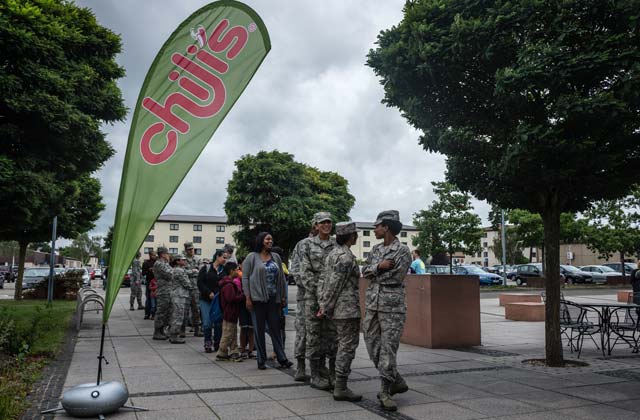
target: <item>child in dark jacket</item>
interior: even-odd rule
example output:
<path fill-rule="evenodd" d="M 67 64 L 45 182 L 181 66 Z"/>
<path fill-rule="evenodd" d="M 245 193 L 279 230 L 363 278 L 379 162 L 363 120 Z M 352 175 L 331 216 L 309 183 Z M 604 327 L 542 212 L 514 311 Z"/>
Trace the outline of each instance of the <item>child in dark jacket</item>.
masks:
<path fill-rule="evenodd" d="M 239 289 L 233 280 L 238 276 L 238 267 L 237 263 L 231 262 L 225 263 L 225 271 L 227 274 L 219 283 L 220 302 L 223 315 L 222 336 L 218 353 L 215 360 L 224 360 L 243 361 L 239 356 L 237 342 L 237 326 L 241 305 L 245 298 L 240 287 Z"/>

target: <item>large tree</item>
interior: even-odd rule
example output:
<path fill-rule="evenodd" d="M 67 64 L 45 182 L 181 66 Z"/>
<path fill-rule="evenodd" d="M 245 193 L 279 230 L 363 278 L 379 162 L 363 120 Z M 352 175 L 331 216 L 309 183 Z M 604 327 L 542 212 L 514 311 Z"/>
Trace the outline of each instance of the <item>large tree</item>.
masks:
<path fill-rule="evenodd" d="M 413 238 L 413 243 L 425 255 L 433 256 L 439 253 L 446 253 L 449 258 L 450 273 L 452 271 L 452 258 L 455 253 L 474 254 L 481 251 L 480 241 L 483 234 L 480 217 L 474 213 L 470 200 L 470 195 L 457 190 L 455 186 L 447 182 L 432 182 L 433 189 L 437 197 L 429 207 L 416 213 L 413 221 L 419 233 Z"/>
<path fill-rule="evenodd" d="M 88 176 L 97 169 L 114 153 L 100 128 L 101 124 L 122 119 L 126 112 L 116 80 L 124 75 L 124 70 L 116 64 L 114 57 L 121 49 L 119 36 L 99 25 L 91 11 L 64 0 L 32 0 L 18 1 L 0 0 L 0 56 L 4 57 L 0 70 L 0 136 L 4 144 L 0 151 L 0 212 L 4 218 L 0 231 L 0 240 L 17 240 L 20 245 L 20 264 L 16 295 L 19 299 L 25 252 L 29 242 L 50 239 L 51 219 L 58 214 L 59 235 L 73 237 L 85 229 L 90 229 L 100 209 L 99 183 Z M 92 194 L 96 185 L 98 202 L 83 197 L 84 190 Z M 92 201 L 88 207 L 82 209 L 83 201 Z"/>
<path fill-rule="evenodd" d="M 628 196 L 615 200 L 604 200 L 593 204 L 584 214 L 582 221 L 584 225 L 584 238 L 588 248 L 600 254 L 600 256 L 608 260 L 613 254 L 618 253 L 622 266 L 624 266 L 625 256 L 637 254 L 640 250 L 640 188 L 636 186 Z M 624 268 L 621 275 L 626 276 Z"/>
<path fill-rule="evenodd" d="M 325 172 L 295 161 L 293 155 L 276 151 L 262 151 L 254 155 L 246 155 L 235 162 L 236 168 L 227 188 L 228 193 L 225 205 L 228 223 L 240 225 L 241 229 L 236 236 L 238 243 L 245 249 L 252 249 L 255 235 L 261 231 L 268 231 L 273 234 L 275 243 L 284 249 L 286 257 L 299 240 L 307 236 L 313 214 L 319 211 L 329 211 L 336 222 L 348 220 L 348 214 L 355 202 L 354 197 L 349 193 L 347 180 L 335 172 Z"/>
<path fill-rule="evenodd" d="M 530 262 L 523 254 L 522 242 L 518 240 L 518 235 L 514 228 L 508 227 L 505 233 L 506 239 L 506 244 L 505 248 L 506 252 L 506 259 L 505 263 L 512 265 Z M 489 247 L 495 255 L 498 261 L 502 261 L 502 239 L 501 235 L 496 235 L 493 240 L 493 243 Z"/>
<path fill-rule="evenodd" d="M 69 246 L 60 249 L 60 253 L 65 256 L 74 258 L 80 260 L 83 265 L 87 265 L 91 256 L 100 257 L 102 250 L 102 237 L 98 236 L 94 236 L 90 237 L 86 232 L 75 237 Z"/>
<path fill-rule="evenodd" d="M 547 295 L 545 339 L 547 365 L 563 366 L 559 318 L 560 285 L 559 264 L 560 214 L 564 211 L 578 212 L 585 209 L 590 201 L 618 198 L 627 194 L 629 186 L 640 181 L 640 131 L 639 127 L 640 89 L 640 32 L 638 28 L 640 1 L 585 2 L 581 1 L 546 2 L 538 1 L 415 0 L 406 2 L 403 21 L 379 35 L 377 48 L 369 53 L 368 64 L 382 80 L 387 105 L 399 108 L 409 123 L 422 132 L 420 143 L 429 151 L 447 155 L 448 179 L 477 197 L 506 208 L 523 208 L 542 215 L 544 229 L 546 291 Z"/>

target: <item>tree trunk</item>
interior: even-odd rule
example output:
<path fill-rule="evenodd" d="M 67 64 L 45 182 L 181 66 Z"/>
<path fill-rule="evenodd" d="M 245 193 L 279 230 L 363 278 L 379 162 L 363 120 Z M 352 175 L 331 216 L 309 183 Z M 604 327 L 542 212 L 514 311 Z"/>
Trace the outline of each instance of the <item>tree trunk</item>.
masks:
<path fill-rule="evenodd" d="M 560 208 L 557 196 L 552 196 L 550 199 L 542 215 L 544 227 L 544 236 L 543 255 L 546 296 L 545 315 L 545 342 L 546 362 L 547 366 L 555 367 L 559 367 L 563 365 L 563 352 L 560 329 L 560 266 L 559 249 L 560 227 Z"/>
<path fill-rule="evenodd" d="M 451 252 L 448 253 L 449 257 L 449 266 L 450 270 L 449 274 L 453 274 L 452 268 L 453 264 L 452 260 L 453 256 L 453 253 Z"/>
<path fill-rule="evenodd" d="M 22 285 L 24 272 L 24 268 L 26 256 L 26 252 L 28 244 L 28 242 L 19 241 L 19 254 L 18 271 L 18 275 L 15 283 L 15 287 L 14 298 L 16 301 L 22 299 Z"/>
<path fill-rule="evenodd" d="M 625 253 L 622 251 L 620 251 L 620 255 L 621 269 L 623 280 L 623 282 L 626 276 L 625 257 Z"/>
<path fill-rule="evenodd" d="M 533 247 L 530 246 L 529 253 L 529 262 L 532 263 L 533 263 L 533 259 L 532 261 L 533 255 L 532 257 L 533 253 Z"/>

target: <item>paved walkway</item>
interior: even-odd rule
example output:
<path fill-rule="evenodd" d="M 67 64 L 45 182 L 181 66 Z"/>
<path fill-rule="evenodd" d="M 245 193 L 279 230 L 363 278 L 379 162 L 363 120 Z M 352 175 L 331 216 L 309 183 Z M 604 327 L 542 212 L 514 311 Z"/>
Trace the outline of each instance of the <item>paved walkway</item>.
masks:
<path fill-rule="evenodd" d="M 395 397 L 400 409 L 394 415 L 378 411 L 375 395 L 379 387 L 376 370 L 370 362 L 362 338 L 353 365 L 350 387 L 366 396 L 362 403 L 335 402 L 329 394 L 292 381 L 293 370 L 270 369 L 259 371 L 254 360 L 239 363 L 215 361 L 215 354 L 204 354 L 201 338 L 189 337 L 185 346 L 151 340 L 153 321 L 143 320 L 143 311 L 128 311 L 129 289 L 122 289 L 110 318 L 105 352 L 109 363 L 104 369 L 104 379 L 122 380 L 129 389 L 132 404 L 150 409 L 147 413 L 122 411 L 107 417 L 111 419 L 277 419 L 350 420 L 381 418 L 447 420 L 482 419 L 502 419 L 507 420 L 638 419 L 640 415 L 640 357 L 621 346 L 615 349 L 615 357 L 603 360 L 593 344 L 586 341 L 581 359 L 590 363 L 589 367 L 564 369 L 524 366 L 521 361 L 528 358 L 542 358 L 544 353 L 544 324 L 504 321 L 504 311 L 494 297 L 481 299 L 483 346 L 472 349 L 446 350 L 421 348 L 402 344 L 398 356 L 399 369 L 409 383 L 410 391 Z M 99 347 L 100 317 L 94 313 L 85 315 L 85 321 L 79 335 L 64 388 L 95 380 Z M 291 316 L 287 324 L 286 352 L 291 358 L 294 332 Z M 578 297 L 578 301 L 615 301 L 615 294 Z M 65 418 L 65 414 L 57 414 L 56 419 Z"/>

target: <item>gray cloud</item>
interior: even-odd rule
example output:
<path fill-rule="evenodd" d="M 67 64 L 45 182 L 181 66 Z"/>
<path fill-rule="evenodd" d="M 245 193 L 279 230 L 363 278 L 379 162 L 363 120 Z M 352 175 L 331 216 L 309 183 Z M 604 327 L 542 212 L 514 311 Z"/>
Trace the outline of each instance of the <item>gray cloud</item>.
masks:
<path fill-rule="evenodd" d="M 410 127 L 396 109 L 385 108 L 380 102 L 384 93 L 371 69 L 364 65 L 369 48 L 373 48 L 378 32 L 397 24 L 401 19 L 404 0 L 366 1 L 261 1 L 246 1 L 263 19 L 270 33 L 272 49 L 250 84 L 220 127 L 167 206 L 165 212 L 188 214 L 222 215 L 227 183 L 234 169 L 234 161 L 247 154 L 276 149 L 294 154 L 297 160 L 324 170 L 337 171 L 348 180 L 357 202 L 350 216 L 356 220 L 372 220 L 381 209 L 399 208 L 404 223 L 410 223 L 414 213 L 430 204 L 434 197 L 430 182 L 444 179 L 445 162 L 443 156 L 425 152 L 418 143 L 419 133 Z M 194 0 L 178 2 L 167 0 L 141 1 L 83 1 L 76 2 L 93 10 L 100 23 L 122 36 L 123 50 L 117 60 L 127 70 L 127 76 L 119 82 L 131 117 L 141 85 L 155 55 L 172 31 L 189 15 L 207 2 Z M 93 233 L 104 234 L 113 222 L 129 125 L 128 119 L 122 123 L 104 126 L 104 130 L 117 153 L 98 173 L 107 207 Z M 478 212 L 485 220 L 488 210 L 486 203 L 474 201 Z"/>

